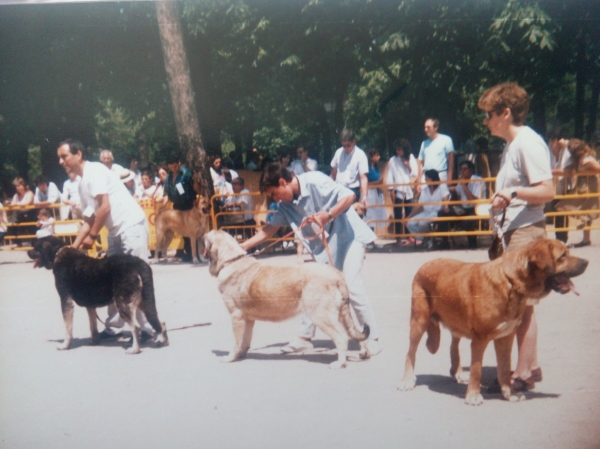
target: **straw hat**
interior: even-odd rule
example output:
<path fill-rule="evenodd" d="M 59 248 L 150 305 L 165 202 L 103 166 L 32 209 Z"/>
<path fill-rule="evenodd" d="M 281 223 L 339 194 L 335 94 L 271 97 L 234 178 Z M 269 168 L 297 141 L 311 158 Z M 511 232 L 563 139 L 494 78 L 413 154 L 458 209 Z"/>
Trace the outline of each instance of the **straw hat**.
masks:
<path fill-rule="evenodd" d="M 122 183 L 126 183 L 127 182 L 134 179 L 134 173 L 131 171 L 127 169 L 122 169 L 124 170 L 120 171 L 120 179 Z"/>

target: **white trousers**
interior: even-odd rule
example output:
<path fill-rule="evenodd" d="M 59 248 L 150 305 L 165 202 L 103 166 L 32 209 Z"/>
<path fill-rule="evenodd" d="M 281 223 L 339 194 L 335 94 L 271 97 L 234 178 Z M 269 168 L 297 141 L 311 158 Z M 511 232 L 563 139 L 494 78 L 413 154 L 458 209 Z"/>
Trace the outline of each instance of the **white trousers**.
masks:
<path fill-rule="evenodd" d="M 111 237 L 109 234 L 107 257 L 115 255 L 124 254 L 136 256 L 148 263 L 148 229 L 145 220 L 127 229 L 117 236 Z M 119 314 L 117 308 L 113 303 L 108 306 L 108 317 L 105 322 L 105 328 L 106 332 L 112 335 L 122 332 L 126 324 Z M 143 332 L 153 335 L 154 331 L 141 310 L 137 310 L 135 317 Z"/>
<path fill-rule="evenodd" d="M 353 241 L 344 260 L 343 269 L 342 271 L 348 287 L 351 305 L 361 326 L 366 323 L 370 328 L 369 339 L 377 339 L 379 336 L 379 332 L 371 303 L 367 296 L 362 277 L 362 270 L 366 245 Z M 315 326 L 307 315 L 303 313 L 301 321 L 301 329 L 300 336 L 306 338 L 310 339 L 314 338 L 316 330 Z"/>
<path fill-rule="evenodd" d="M 420 233 L 427 233 L 431 232 L 431 221 L 425 220 L 413 221 L 411 218 L 406 224 L 407 229 L 411 234 Z M 438 211 L 428 212 L 424 211 L 419 213 L 412 217 L 414 219 L 430 218 L 434 218 L 438 216 Z M 418 240 L 423 239 L 423 237 L 416 237 Z"/>

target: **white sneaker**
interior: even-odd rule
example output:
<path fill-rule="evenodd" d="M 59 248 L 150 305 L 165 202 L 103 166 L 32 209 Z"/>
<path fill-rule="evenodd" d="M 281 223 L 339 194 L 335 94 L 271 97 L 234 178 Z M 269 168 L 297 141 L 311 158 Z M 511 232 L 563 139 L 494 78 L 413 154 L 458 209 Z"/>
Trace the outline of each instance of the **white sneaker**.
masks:
<path fill-rule="evenodd" d="M 366 348 L 368 352 L 368 356 L 371 357 L 379 354 L 382 350 L 382 348 L 378 340 L 372 339 L 368 339 L 365 343 Z"/>
<path fill-rule="evenodd" d="M 311 341 L 303 339 L 304 338 L 297 337 L 284 346 L 280 349 L 282 353 L 297 353 L 302 352 L 308 349 L 313 349 L 314 347 Z"/>

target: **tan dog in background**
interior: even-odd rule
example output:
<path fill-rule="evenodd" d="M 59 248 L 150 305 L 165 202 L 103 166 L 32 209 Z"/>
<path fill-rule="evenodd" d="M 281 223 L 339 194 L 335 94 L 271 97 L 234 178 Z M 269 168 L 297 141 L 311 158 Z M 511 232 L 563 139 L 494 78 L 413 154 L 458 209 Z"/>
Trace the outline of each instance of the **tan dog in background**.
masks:
<path fill-rule="evenodd" d="M 423 265 L 415 275 L 412 286 L 412 303 L 410 325 L 410 345 L 406 360 L 404 376 L 399 390 L 409 390 L 415 387 L 416 379 L 414 368 L 417 348 L 423 333 L 428 332 L 427 347 L 432 354 L 438 351 L 440 340 L 440 323 L 449 329 L 453 337 L 451 352 L 451 375 L 459 377 L 461 372 L 458 342 L 462 336 L 471 339 L 471 365 L 465 403 L 479 406 L 483 401 L 480 391 L 480 385 L 483 355 L 488 343 L 494 341 L 497 360 L 498 379 L 504 398 L 511 401 L 521 400 L 522 395 L 511 391 L 510 378 L 511 351 L 516 330 L 521 322 L 528 299 L 539 299 L 548 295 L 552 289 L 563 294 L 575 289 L 569 278 L 583 274 L 588 264 L 586 260 L 571 256 L 566 246 L 558 240 L 540 239 L 518 250 L 506 253 L 496 260 L 483 263 L 468 263 L 447 259 L 437 259 Z"/>
<path fill-rule="evenodd" d="M 156 243 L 154 261 L 158 262 L 160 252 L 165 260 L 167 249 L 173 237 L 174 233 L 190 238 L 192 253 L 192 262 L 197 263 L 198 259 L 197 242 L 203 243 L 203 237 L 207 230 L 207 218 L 209 214 L 210 206 L 208 200 L 202 196 L 198 196 L 195 201 L 192 209 L 186 211 L 182 211 L 170 209 L 162 209 L 157 215 L 155 221 Z"/>
<path fill-rule="evenodd" d="M 306 264 L 300 267 L 294 266 L 283 267 L 263 265 L 253 257 L 247 257 L 246 253 L 232 236 L 223 231 L 212 230 L 205 235 L 205 255 L 208 259 L 210 273 L 218 279 L 219 288 L 226 306 L 231 316 L 235 342 L 231 352 L 223 361 L 230 362 L 244 358 L 249 350 L 255 321 L 281 321 L 291 318 L 304 311 L 316 325 L 332 339 L 338 351 L 338 360 L 329 366 L 333 368 L 345 368 L 348 344 L 350 337 L 361 342 L 367 339 L 369 334 L 369 327 L 365 324 L 362 333 L 358 328 L 350 312 L 348 289 L 343 275 L 339 270 L 324 264 Z M 368 357 L 366 347 L 361 343 L 361 357 Z"/>

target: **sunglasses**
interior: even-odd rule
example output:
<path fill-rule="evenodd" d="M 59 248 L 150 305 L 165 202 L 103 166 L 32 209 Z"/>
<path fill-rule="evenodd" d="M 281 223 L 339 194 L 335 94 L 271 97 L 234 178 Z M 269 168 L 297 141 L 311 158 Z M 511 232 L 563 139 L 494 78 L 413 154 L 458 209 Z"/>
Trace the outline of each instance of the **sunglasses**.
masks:
<path fill-rule="evenodd" d="M 484 117 L 486 120 L 490 120 L 492 116 L 491 114 L 493 113 L 486 111 Z"/>

